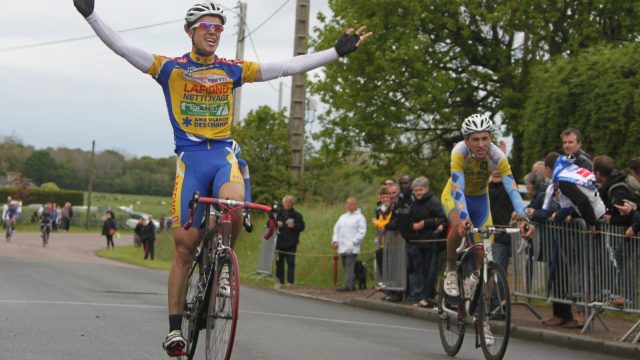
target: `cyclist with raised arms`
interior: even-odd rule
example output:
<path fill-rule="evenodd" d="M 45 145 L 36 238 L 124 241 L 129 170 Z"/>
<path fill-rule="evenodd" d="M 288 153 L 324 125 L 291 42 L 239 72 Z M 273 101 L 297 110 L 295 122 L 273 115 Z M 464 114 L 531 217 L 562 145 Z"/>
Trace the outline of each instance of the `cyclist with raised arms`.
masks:
<path fill-rule="evenodd" d="M 466 118 L 462 125 L 462 132 L 464 140 L 455 145 L 451 154 L 451 176 L 443 191 L 441 199 L 452 228 L 447 237 L 447 264 L 445 273 L 444 288 L 446 295 L 454 297 L 459 296 L 458 282 L 456 268 L 457 255 L 456 250 L 467 231 L 468 226 L 480 228 L 492 224 L 488 193 L 488 184 L 492 171 L 497 170 L 500 176 L 518 217 L 521 236 L 530 237 L 535 229 L 532 225 L 526 228 L 528 222 L 521 196 L 517 189 L 517 184 L 512 174 L 510 165 L 504 152 L 492 142 L 493 123 L 487 116 L 480 114 L 475 114 Z M 476 261 L 476 266 L 480 266 L 482 261 Z"/>
<path fill-rule="evenodd" d="M 169 356 L 179 356 L 184 353 L 185 341 L 180 330 L 187 287 L 188 268 L 192 261 L 200 238 L 200 229 L 203 209 L 199 207 L 191 230 L 182 229 L 188 218 L 188 204 L 195 190 L 205 195 L 213 182 L 213 196 L 242 201 L 244 197 L 244 188 L 236 157 L 228 150 L 231 146 L 231 123 L 233 115 L 233 89 L 250 82 L 266 81 L 305 72 L 322 66 L 354 51 L 373 35 L 362 26 L 358 30 L 350 29 L 343 33 L 333 48 L 276 62 L 258 63 L 240 60 L 229 60 L 218 57 L 216 53 L 227 19 L 221 7 L 210 1 L 199 2 L 187 10 L 184 29 L 191 41 L 192 48 L 190 52 L 175 58 L 154 55 L 129 44 L 94 12 L 94 0 L 74 0 L 75 7 L 85 18 L 100 39 L 112 50 L 141 71 L 152 76 L 162 87 L 174 135 L 177 158 L 176 178 L 171 205 L 174 241 L 174 259 L 168 282 L 168 300 L 170 331 L 163 345 Z M 233 246 L 242 225 L 242 213 L 234 214 L 231 245 Z"/>

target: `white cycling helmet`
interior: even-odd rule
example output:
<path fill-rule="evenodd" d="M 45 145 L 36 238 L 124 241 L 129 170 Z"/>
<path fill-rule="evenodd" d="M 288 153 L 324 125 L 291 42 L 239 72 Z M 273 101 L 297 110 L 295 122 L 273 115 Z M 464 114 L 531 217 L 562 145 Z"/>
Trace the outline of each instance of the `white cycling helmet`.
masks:
<path fill-rule="evenodd" d="M 461 130 L 464 137 L 466 137 L 474 133 L 479 132 L 493 132 L 493 123 L 486 115 L 480 114 L 474 114 L 464 119 Z"/>
<path fill-rule="evenodd" d="M 189 27 L 192 25 L 200 18 L 207 15 L 220 17 L 222 21 L 222 25 L 225 25 L 226 21 L 226 16 L 225 16 L 221 7 L 213 2 L 205 1 L 207 2 L 200 2 L 192 6 L 187 12 L 185 18 L 186 23 L 185 27 Z"/>
<path fill-rule="evenodd" d="M 231 148 L 233 152 L 236 157 L 239 157 L 241 153 L 241 149 L 239 145 L 235 140 L 231 140 L 232 146 L 231 144 Z"/>

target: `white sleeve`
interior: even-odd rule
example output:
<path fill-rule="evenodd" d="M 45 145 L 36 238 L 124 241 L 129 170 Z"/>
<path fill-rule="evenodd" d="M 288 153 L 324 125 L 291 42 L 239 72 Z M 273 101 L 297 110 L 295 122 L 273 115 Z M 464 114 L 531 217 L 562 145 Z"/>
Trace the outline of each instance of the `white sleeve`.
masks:
<path fill-rule="evenodd" d="M 287 60 L 275 62 L 263 63 L 260 64 L 260 69 L 262 81 L 272 80 L 277 78 L 306 72 L 325 65 L 330 62 L 334 61 L 338 59 L 338 55 L 334 47 L 326 50 L 315 53 L 297 56 Z"/>
<path fill-rule="evenodd" d="M 147 73 L 153 63 L 154 59 L 153 55 L 146 52 L 127 43 L 123 38 L 100 19 L 94 11 L 90 16 L 86 18 L 87 21 L 93 29 L 98 37 L 112 50 L 117 54 L 125 59 L 138 69 L 143 72 Z"/>

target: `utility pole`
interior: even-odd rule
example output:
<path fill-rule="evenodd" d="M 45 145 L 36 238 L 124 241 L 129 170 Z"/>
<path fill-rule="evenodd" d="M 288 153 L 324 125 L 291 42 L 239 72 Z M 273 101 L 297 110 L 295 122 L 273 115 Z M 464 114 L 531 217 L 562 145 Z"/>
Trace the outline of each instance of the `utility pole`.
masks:
<path fill-rule="evenodd" d="M 291 102 L 289 122 L 289 143 L 292 154 L 292 160 L 290 167 L 293 174 L 298 180 L 302 179 L 304 160 L 304 138 L 306 90 L 305 84 L 306 78 L 306 74 L 295 74 L 292 79 Z M 302 55 L 307 53 L 306 39 L 308 38 L 309 26 L 310 0 L 296 0 L 296 15 L 294 33 L 294 56 Z"/>
<path fill-rule="evenodd" d="M 89 171 L 88 191 L 87 210 L 86 214 L 85 227 L 87 228 L 89 227 L 89 223 L 91 207 L 92 188 L 93 184 L 94 172 L 94 164 L 95 144 L 95 140 L 92 141 L 92 146 L 91 159 Z"/>
<path fill-rule="evenodd" d="M 282 109 L 282 103 L 283 89 L 283 85 L 282 81 L 279 82 L 278 93 L 278 105 L 277 110 L 279 113 Z"/>
<path fill-rule="evenodd" d="M 237 8 L 239 8 L 239 16 L 238 33 L 236 53 L 236 59 L 244 59 L 244 48 L 245 42 L 246 24 L 247 4 L 243 2 L 238 2 Z M 240 120 L 241 106 L 241 87 L 239 87 L 234 90 L 233 116 L 232 123 L 234 125 L 238 125 Z"/>

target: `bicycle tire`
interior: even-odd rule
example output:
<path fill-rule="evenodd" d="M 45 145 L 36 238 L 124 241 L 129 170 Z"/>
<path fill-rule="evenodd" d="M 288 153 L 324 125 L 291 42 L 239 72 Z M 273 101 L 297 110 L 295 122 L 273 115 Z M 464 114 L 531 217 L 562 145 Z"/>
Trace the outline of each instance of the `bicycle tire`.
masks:
<path fill-rule="evenodd" d="M 43 247 L 46 247 L 48 243 L 48 233 L 45 227 L 45 230 L 42 231 Z"/>
<path fill-rule="evenodd" d="M 237 257 L 231 248 L 225 247 L 216 255 L 216 262 L 215 271 L 207 314 L 206 336 L 205 351 L 207 360 L 226 360 L 230 359 L 233 348 L 238 318 L 239 298 L 239 269 Z M 229 286 L 229 292 L 228 296 L 219 291 L 220 276 L 224 266 L 228 268 Z"/>
<path fill-rule="evenodd" d="M 200 265 L 197 261 L 194 261 L 191 267 L 188 278 L 188 287 L 185 302 L 185 308 L 183 313 L 182 332 L 187 344 L 185 350 L 187 357 L 181 357 L 189 360 L 193 359 L 197 345 L 199 334 L 198 320 L 202 311 L 201 301 L 197 299 L 198 294 L 200 293 L 199 282 L 201 276 Z"/>
<path fill-rule="evenodd" d="M 461 321 L 461 316 L 455 317 L 451 314 L 445 312 L 444 307 L 446 306 L 445 302 L 449 298 L 444 291 L 444 281 L 441 282 L 438 306 L 438 325 L 441 342 L 446 353 L 450 356 L 456 355 L 459 351 L 463 342 L 466 329 L 466 325 L 463 314 Z M 456 307 L 459 315 L 462 311 L 460 297 L 458 297 Z"/>
<path fill-rule="evenodd" d="M 11 240 L 12 235 L 13 231 L 13 226 L 10 224 L 6 226 L 6 232 L 5 234 L 6 238 L 6 242 L 10 242 Z"/>
<path fill-rule="evenodd" d="M 501 360 L 506 352 L 510 334 L 511 308 L 510 294 L 507 276 L 505 271 L 502 266 L 496 263 L 491 262 L 488 264 L 487 281 L 483 281 L 480 305 L 478 329 L 480 342 L 484 355 L 487 360 Z M 488 343 L 484 329 L 485 324 L 488 324 L 493 337 L 493 344 Z M 491 297 L 487 296 L 489 292 L 488 287 L 491 287 Z"/>

